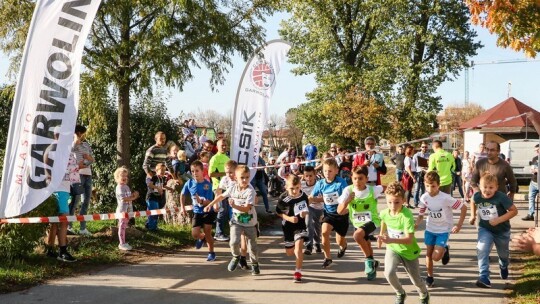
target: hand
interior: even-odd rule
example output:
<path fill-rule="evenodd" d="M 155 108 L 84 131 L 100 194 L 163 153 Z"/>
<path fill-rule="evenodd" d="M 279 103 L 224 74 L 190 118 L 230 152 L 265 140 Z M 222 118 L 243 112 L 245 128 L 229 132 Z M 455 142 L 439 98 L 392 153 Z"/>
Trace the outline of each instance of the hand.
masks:
<path fill-rule="evenodd" d="M 533 237 L 536 243 L 540 243 L 540 228 L 530 228 L 527 233 Z"/>
<path fill-rule="evenodd" d="M 514 200 L 514 193 L 512 192 L 508 192 L 507 195 L 511 200 Z"/>
<path fill-rule="evenodd" d="M 204 208 L 204 212 L 206 212 L 206 213 L 211 211 L 212 206 L 211 208 L 211 206 L 207 206 L 205 207 Z"/>
<path fill-rule="evenodd" d="M 381 248 L 382 244 L 383 243 L 387 243 L 389 239 L 388 235 L 384 234 L 385 235 L 380 235 L 377 237 L 378 241 L 378 247 Z"/>
<path fill-rule="evenodd" d="M 520 235 L 513 238 L 511 243 L 514 248 L 521 251 L 526 252 L 532 252 L 533 250 L 533 245 L 536 243 L 535 240 L 530 233 L 524 233 Z M 540 231 L 539 229 L 535 229 L 539 231 Z"/>
<path fill-rule="evenodd" d="M 475 225 L 476 217 L 470 217 L 469 224 L 471 225 Z"/>
<path fill-rule="evenodd" d="M 135 199 L 139 197 L 140 195 L 138 191 L 134 191 L 133 193 L 132 191 L 132 195 L 133 195 Z"/>
<path fill-rule="evenodd" d="M 163 188 L 162 187 L 158 187 L 157 191 L 159 195 L 163 195 Z"/>
<path fill-rule="evenodd" d="M 288 218 L 289 222 L 294 223 L 298 223 L 298 218 L 297 216 L 293 216 Z"/>
<path fill-rule="evenodd" d="M 83 158 L 86 160 L 91 161 L 92 158 L 91 158 L 89 154 L 83 154 Z"/>
<path fill-rule="evenodd" d="M 304 211 L 299 214 L 301 218 L 305 218 L 308 214 L 308 211 Z"/>
<path fill-rule="evenodd" d="M 365 160 L 364 165 L 369 166 L 370 164 L 369 160 Z"/>
<path fill-rule="evenodd" d="M 373 164 L 374 168 L 379 168 L 380 166 L 381 165 L 377 162 L 374 162 Z"/>
<path fill-rule="evenodd" d="M 454 233 L 459 233 L 461 229 L 461 225 L 457 225 L 453 227 L 451 231 L 451 233 L 456 234 Z"/>
<path fill-rule="evenodd" d="M 182 206 L 181 211 L 181 212 L 183 216 L 187 216 L 187 212 L 184 206 L 183 208 Z"/>
<path fill-rule="evenodd" d="M 493 219 L 489 220 L 489 224 L 492 226 L 496 226 L 496 225 L 500 224 L 499 218 L 495 218 L 497 219 Z"/>

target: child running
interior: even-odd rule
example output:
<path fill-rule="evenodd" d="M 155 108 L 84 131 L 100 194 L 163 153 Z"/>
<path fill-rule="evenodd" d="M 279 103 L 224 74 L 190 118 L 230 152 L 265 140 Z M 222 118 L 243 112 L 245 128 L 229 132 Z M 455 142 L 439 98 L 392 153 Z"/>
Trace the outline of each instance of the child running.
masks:
<path fill-rule="evenodd" d="M 322 243 L 325 258 L 323 262 L 322 268 L 328 268 L 332 263 L 330 251 L 330 234 L 332 230 L 336 231 L 336 240 L 340 247 L 337 253 L 337 258 L 342 258 L 347 248 L 347 243 L 345 237 L 347 233 L 349 224 L 347 215 L 341 215 L 337 212 L 338 200 L 339 197 L 347 186 L 346 182 L 342 178 L 337 176 L 339 168 L 334 158 L 323 160 L 323 174 L 325 178 L 317 182 L 309 199 L 313 203 L 319 203 L 324 202 L 324 214 L 322 228 Z"/>
<path fill-rule="evenodd" d="M 409 277 L 419 293 L 420 303 L 425 304 L 429 303 L 429 294 L 426 286 L 423 282 L 420 276 L 419 263 L 418 257 L 420 253 L 420 248 L 417 243 L 414 233 L 414 220 L 412 212 L 403 206 L 405 199 L 405 191 L 399 182 L 396 181 L 388 185 L 385 192 L 388 208 L 381 211 L 380 215 L 381 221 L 381 230 L 378 239 L 378 246 L 381 247 L 383 243 L 387 244 L 386 248 L 384 273 L 387 280 L 396 293 L 396 304 L 401 304 L 405 303 L 406 293 L 399 281 L 397 274 L 397 267 L 402 263 Z"/>
<path fill-rule="evenodd" d="M 191 171 L 193 178 L 186 182 L 182 190 L 180 198 L 181 210 L 183 215 L 186 216 L 187 214 L 185 207 L 185 197 L 188 193 L 193 202 L 193 214 L 192 235 L 196 242 L 195 246 L 197 250 L 203 247 L 204 242 L 206 242 L 209 250 L 207 261 L 213 261 L 216 259 L 216 255 L 214 251 L 214 241 L 211 233 L 213 224 L 216 218 L 216 214 L 212 207 L 205 211 L 204 207 L 210 203 L 213 197 L 212 184 L 208 181 L 204 179 L 203 172 L 203 164 L 199 161 L 194 161 L 191 165 Z"/>
<path fill-rule="evenodd" d="M 309 212 L 305 219 L 307 227 L 308 235 L 308 239 L 305 244 L 306 248 L 303 254 L 311 255 L 313 250 L 313 245 L 315 245 L 316 251 L 318 253 L 322 253 L 321 242 L 321 219 L 323 216 L 323 203 L 315 203 L 309 202 L 308 208 Z M 317 179 L 316 174 L 314 167 L 310 166 L 306 166 L 304 169 L 303 179 L 301 187 L 303 192 L 307 195 L 311 195 Z"/>
<path fill-rule="evenodd" d="M 282 227 L 284 234 L 285 246 L 286 254 L 289 256 L 296 255 L 296 268 L 294 274 L 294 282 L 299 284 L 302 280 L 303 248 L 303 244 L 307 239 L 308 234 L 306 228 L 305 218 L 308 213 L 308 197 L 301 189 L 301 180 L 299 176 L 291 175 L 287 178 L 286 185 L 286 192 L 281 195 L 276 206 L 276 215 L 282 219 Z"/>
<path fill-rule="evenodd" d="M 139 197 L 139 193 L 136 191 L 132 192 L 127 184 L 128 181 L 129 171 L 126 167 L 121 167 L 116 169 L 114 173 L 114 180 L 116 181 L 117 185 L 115 190 L 115 194 L 117 199 L 117 204 L 116 213 L 132 212 L 133 210 L 132 202 Z M 118 233 L 119 243 L 118 248 L 123 251 L 128 251 L 133 248 L 125 241 L 125 231 L 130 218 L 125 217 L 118 220 Z"/>
<path fill-rule="evenodd" d="M 420 211 L 415 226 L 416 228 L 422 222 L 428 210 L 427 221 L 424 237 L 424 242 L 427 248 L 426 257 L 426 265 L 427 271 L 426 284 L 429 288 L 434 286 L 433 263 L 442 259 L 442 264 L 445 265 L 449 262 L 450 256 L 448 242 L 450 232 L 453 233 L 459 233 L 463 224 L 467 211 L 467 206 L 459 200 L 457 200 L 450 195 L 439 190 L 440 184 L 439 174 L 435 171 L 429 171 L 424 178 L 424 183 L 427 191 L 421 197 L 419 203 Z M 457 225 L 453 226 L 453 210 L 461 209 L 460 217 Z"/>
<path fill-rule="evenodd" d="M 260 274 L 260 268 L 258 262 L 257 233 L 257 214 L 255 208 L 255 201 L 256 193 L 250 182 L 250 172 L 248 166 L 240 165 L 235 169 L 236 183 L 224 192 L 216 197 L 206 208 L 207 210 L 225 198 L 230 198 L 229 203 L 233 211 L 230 223 L 230 240 L 229 244 L 233 256 L 228 266 L 228 270 L 232 272 L 236 269 L 240 261 L 240 253 L 241 235 L 244 234 L 247 240 L 247 246 L 250 256 L 251 261 L 252 275 L 256 275 Z"/>
<path fill-rule="evenodd" d="M 477 254 L 479 271 L 479 278 L 476 283 L 477 286 L 483 288 L 491 288 L 489 264 L 489 255 L 494 243 L 499 259 L 500 278 L 504 280 L 508 278 L 509 254 L 510 230 L 511 226 L 509 220 L 518 214 L 518 210 L 511 200 L 505 193 L 498 191 L 498 180 L 496 176 L 486 171 L 480 179 L 480 191 L 474 194 L 471 203 L 471 215 L 470 224 L 472 225 L 476 222 L 477 210 L 480 217 L 478 232 Z"/>
<path fill-rule="evenodd" d="M 383 193 L 383 186 L 367 186 L 369 170 L 368 172 L 368 166 L 359 166 L 354 168 L 352 174 L 352 185 L 347 187 L 343 192 L 339 199 L 338 214 L 348 214 L 351 222 L 355 228 L 353 237 L 364 254 L 365 258 L 365 273 L 369 281 L 376 279 L 376 271 L 380 261 L 375 260 L 373 256 L 373 251 L 369 237 L 380 225 L 380 220 L 377 207 L 377 198 Z"/>

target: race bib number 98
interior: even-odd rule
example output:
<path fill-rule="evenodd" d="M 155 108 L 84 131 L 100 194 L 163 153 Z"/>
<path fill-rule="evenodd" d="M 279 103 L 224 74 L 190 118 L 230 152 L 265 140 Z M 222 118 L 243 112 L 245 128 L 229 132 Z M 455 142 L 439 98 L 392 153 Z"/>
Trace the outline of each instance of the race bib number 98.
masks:
<path fill-rule="evenodd" d="M 498 218 L 498 213 L 495 205 L 492 205 L 488 207 L 480 207 L 479 209 L 479 213 L 482 220 L 484 220 L 489 221 L 489 220 Z"/>

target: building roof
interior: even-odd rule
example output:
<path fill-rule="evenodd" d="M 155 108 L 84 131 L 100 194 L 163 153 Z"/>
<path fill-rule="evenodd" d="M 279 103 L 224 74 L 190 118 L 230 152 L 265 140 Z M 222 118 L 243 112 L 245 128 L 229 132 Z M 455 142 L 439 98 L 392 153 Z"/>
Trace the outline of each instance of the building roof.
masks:
<path fill-rule="evenodd" d="M 466 122 L 462 123 L 459 127 L 461 129 L 476 128 L 482 129 L 503 128 L 520 128 L 528 126 L 532 128 L 532 122 L 527 122 L 526 116 L 521 116 L 517 118 L 509 120 L 505 120 L 506 118 L 519 115 L 528 112 L 533 112 L 536 117 L 540 120 L 540 112 L 539 112 L 518 100 L 512 97 L 510 97 L 497 105 L 484 112 L 478 116 Z M 500 120 L 500 122 L 492 124 L 490 123 Z M 487 123 L 489 125 L 478 127 Z"/>

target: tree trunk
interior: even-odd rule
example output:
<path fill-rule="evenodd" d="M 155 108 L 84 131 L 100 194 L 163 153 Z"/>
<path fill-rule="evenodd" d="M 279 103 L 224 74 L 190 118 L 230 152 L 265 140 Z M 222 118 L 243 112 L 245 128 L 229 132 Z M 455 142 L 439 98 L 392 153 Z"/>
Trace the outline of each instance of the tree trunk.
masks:
<path fill-rule="evenodd" d="M 129 169 L 130 167 L 130 86 L 128 82 L 124 84 L 120 84 L 118 88 L 118 118 L 117 141 L 117 163 L 119 167 L 124 166 Z"/>

